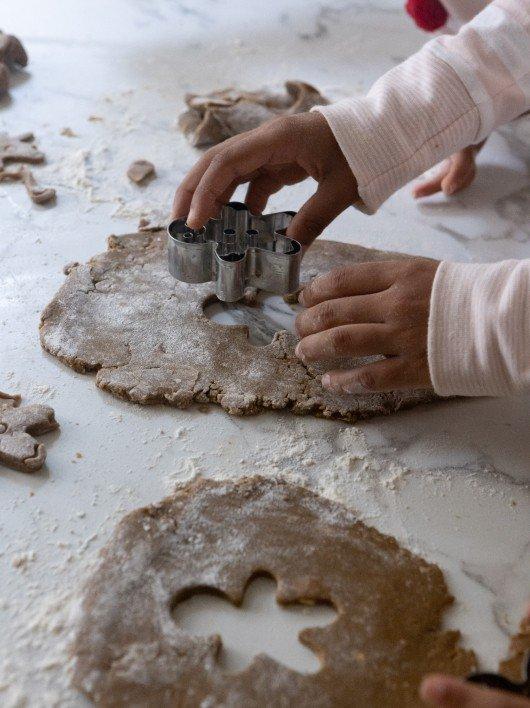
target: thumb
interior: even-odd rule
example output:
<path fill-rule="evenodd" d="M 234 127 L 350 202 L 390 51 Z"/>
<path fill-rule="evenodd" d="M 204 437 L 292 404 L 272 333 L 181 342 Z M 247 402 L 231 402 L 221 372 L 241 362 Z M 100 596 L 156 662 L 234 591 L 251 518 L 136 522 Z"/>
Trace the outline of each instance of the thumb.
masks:
<path fill-rule="evenodd" d="M 297 213 L 289 225 L 286 235 L 300 242 L 305 251 L 330 223 L 352 203 L 351 194 L 346 194 L 338 186 L 336 180 L 324 180 L 319 185 L 316 192 L 309 198 Z"/>

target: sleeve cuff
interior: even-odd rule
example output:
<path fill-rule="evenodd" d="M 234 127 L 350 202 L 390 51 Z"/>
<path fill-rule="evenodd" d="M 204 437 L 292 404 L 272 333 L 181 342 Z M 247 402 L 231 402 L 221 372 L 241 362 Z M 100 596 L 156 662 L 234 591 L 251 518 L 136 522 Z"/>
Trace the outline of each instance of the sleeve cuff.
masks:
<path fill-rule="evenodd" d="M 452 68 L 436 56 L 427 46 L 417 54 L 387 73 L 376 82 L 366 97 L 346 99 L 330 105 L 315 107 L 326 119 L 357 181 L 359 194 L 365 206 L 366 213 L 374 213 L 385 200 L 405 184 L 457 150 L 473 143 L 480 124 L 478 111 L 461 80 Z"/>
<path fill-rule="evenodd" d="M 505 396 L 522 391 L 530 385 L 530 318 L 527 313 L 530 303 L 530 260 L 521 261 L 511 260 L 490 264 L 475 264 L 442 262 L 437 271 L 432 288 L 428 332 L 428 357 L 430 374 L 434 389 L 440 396 Z"/>

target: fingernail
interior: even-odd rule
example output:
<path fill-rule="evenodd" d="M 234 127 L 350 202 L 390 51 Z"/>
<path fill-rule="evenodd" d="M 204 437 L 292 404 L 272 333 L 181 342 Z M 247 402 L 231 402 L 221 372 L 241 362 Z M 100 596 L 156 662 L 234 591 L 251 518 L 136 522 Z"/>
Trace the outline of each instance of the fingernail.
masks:
<path fill-rule="evenodd" d="M 332 382 L 330 375 L 326 373 L 321 378 L 321 383 L 324 388 L 334 393 L 339 393 L 337 394 L 343 393 L 342 389 L 340 385 Z"/>
<path fill-rule="evenodd" d="M 303 352 L 302 353 L 301 343 L 298 343 L 295 349 L 295 355 L 304 362 L 305 362 L 305 358 Z"/>
<path fill-rule="evenodd" d="M 190 211 L 187 218 L 186 223 L 186 225 L 194 227 L 193 226 L 193 225 L 196 219 L 196 214 L 194 211 Z"/>
<path fill-rule="evenodd" d="M 342 390 L 346 393 L 351 394 L 359 394 L 366 393 L 367 389 L 361 383 L 357 381 L 352 381 L 342 386 Z"/>
<path fill-rule="evenodd" d="M 452 194 L 457 190 L 457 186 L 453 184 L 450 185 L 445 188 L 445 194 L 448 196 Z"/>
<path fill-rule="evenodd" d="M 305 306 L 304 295 L 304 290 L 301 290 L 298 297 L 298 302 L 303 305 Z"/>

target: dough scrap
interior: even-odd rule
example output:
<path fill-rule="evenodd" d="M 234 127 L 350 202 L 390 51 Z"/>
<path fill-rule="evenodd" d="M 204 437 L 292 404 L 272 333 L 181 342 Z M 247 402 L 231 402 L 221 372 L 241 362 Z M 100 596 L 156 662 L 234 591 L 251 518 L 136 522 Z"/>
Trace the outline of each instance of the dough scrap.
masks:
<path fill-rule="evenodd" d="M 24 164 L 14 168 L 5 167 L 11 163 L 22 163 L 39 164 L 44 162 L 45 158 L 44 154 L 38 150 L 32 133 L 28 132 L 18 136 L 10 136 L 6 133 L 0 133 L 0 182 L 8 182 L 19 181 L 23 183 L 28 194 L 34 203 L 41 204 L 49 202 L 57 196 L 54 188 L 39 187 L 31 170 Z"/>
<path fill-rule="evenodd" d="M 310 414 L 349 421 L 392 412 L 435 399 L 435 393 L 424 391 L 342 395 L 322 389 L 320 378 L 325 369 L 320 365 L 305 365 L 293 354 L 297 339 L 287 331 L 277 332 L 269 345 L 260 347 L 249 343 L 247 326 L 225 326 L 210 320 L 203 314 L 203 306 L 215 300 L 214 283 L 194 285 L 176 281 L 168 272 L 165 230 L 148 229 L 137 233 L 109 238 L 109 250 L 72 270 L 61 288 L 42 314 L 40 330 L 42 347 L 78 372 L 96 371 L 96 385 L 119 397 L 143 404 L 164 403 L 186 408 L 193 402 L 215 402 L 234 415 L 257 413 L 264 408 L 289 409 L 298 414 Z M 346 263 L 405 257 L 401 255 L 346 244 L 320 240 L 309 249 L 302 264 L 302 281 Z M 357 364 L 369 359 L 356 359 Z"/>
<path fill-rule="evenodd" d="M 100 563 L 85 587 L 72 649 L 74 685 L 101 706 L 334 706 L 395 707 L 420 706 L 417 689 L 423 675 L 434 670 L 465 677 L 475 666 L 474 654 L 459 647 L 459 632 L 439 630 L 442 614 L 451 601 L 440 569 L 399 546 L 396 540 L 362 524 L 351 510 L 303 488 L 260 476 L 225 482 L 196 480 L 160 503 L 131 512 L 121 521 L 101 555 Z M 171 609 L 198 588 L 211 588 L 239 606 L 250 579 L 265 572 L 277 580 L 277 600 L 281 603 L 331 601 L 339 616 L 331 625 L 303 630 L 298 638 L 321 659 L 322 669 L 314 674 L 302 675 L 263 655 L 257 655 L 242 673 L 224 674 L 216 661 L 222 643 L 220 636 L 199 637 L 186 634 L 171 616 Z"/>
<path fill-rule="evenodd" d="M 18 67 L 23 67 L 27 66 L 28 60 L 27 54 L 22 44 L 18 38 L 13 35 L 7 34 L 0 30 L 0 97 L 8 91 L 10 83 L 9 74 L 9 70 Z"/>
<path fill-rule="evenodd" d="M 310 110 L 313 106 L 327 104 L 328 100 L 312 85 L 299 81 L 286 81 L 284 95 L 262 90 L 247 92 L 229 88 L 216 91 L 206 95 L 188 94 L 184 97 L 189 109 L 179 116 L 178 125 L 193 146 L 198 147 L 211 146 L 237 134 L 250 130 L 279 115 L 300 113 Z"/>
<path fill-rule="evenodd" d="M 127 175 L 130 180 L 138 184 L 142 183 L 147 177 L 155 175 L 155 166 L 148 160 L 141 159 L 132 162 L 127 171 Z"/>
<path fill-rule="evenodd" d="M 33 436 L 44 434 L 58 428 L 53 409 L 49 406 L 38 404 L 20 406 L 21 397 L 0 392 L 0 464 L 5 465 L 17 470 L 28 472 L 32 472 L 41 468 L 46 458 L 46 451 L 44 445 L 36 441 Z"/>

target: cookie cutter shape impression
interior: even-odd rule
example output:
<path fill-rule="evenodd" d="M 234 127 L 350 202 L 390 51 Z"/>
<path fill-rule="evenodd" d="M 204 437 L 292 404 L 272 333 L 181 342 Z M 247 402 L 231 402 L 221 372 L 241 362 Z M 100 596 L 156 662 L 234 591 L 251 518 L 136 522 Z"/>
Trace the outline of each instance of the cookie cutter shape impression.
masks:
<path fill-rule="evenodd" d="M 168 257 L 169 271 L 177 280 L 189 283 L 202 283 L 215 280 L 217 299 L 226 302 L 234 302 L 242 298 L 246 287 L 253 287 L 277 294 L 287 294 L 295 292 L 298 288 L 301 258 L 301 244 L 286 236 L 285 231 L 296 212 L 287 211 L 264 215 L 252 215 L 245 204 L 238 202 L 231 202 L 222 208 L 220 219 L 210 219 L 205 226 L 197 231 L 188 227 L 184 218 L 176 219 L 168 225 Z"/>

